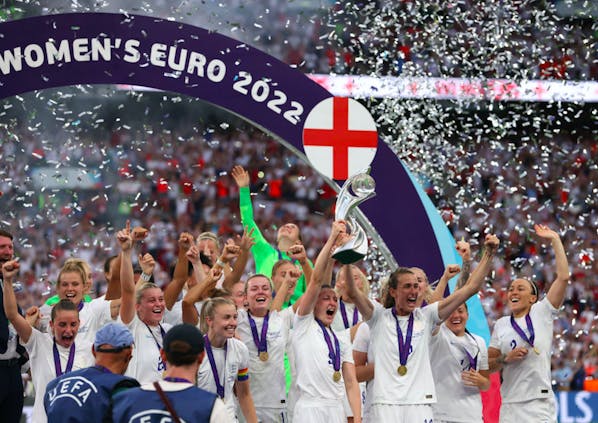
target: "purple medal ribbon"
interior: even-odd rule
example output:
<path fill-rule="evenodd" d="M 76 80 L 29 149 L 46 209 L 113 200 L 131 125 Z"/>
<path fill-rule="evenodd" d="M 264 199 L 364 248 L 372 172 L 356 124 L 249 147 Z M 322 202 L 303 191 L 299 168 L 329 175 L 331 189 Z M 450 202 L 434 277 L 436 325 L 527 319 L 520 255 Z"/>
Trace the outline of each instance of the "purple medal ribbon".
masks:
<path fill-rule="evenodd" d="M 247 313 L 252 333 L 253 339 L 258 351 L 258 357 L 261 352 L 267 352 L 267 335 L 269 316 L 269 310 L 264 318 L 262 327 L 261 332 L 261 340 L 258 334 L 257 327 L 255 321 L 249 312 Z"/>
<path fill-rule="evenodd" d="M 346 313 L 346 308 L 344 303 L 341 298 L 339 301 L 341 314 L 343 321 L 345 329 L 349 329 L 350 327 L 355 326 L 358 322 L 358 312 L 357 307 L 354 308 L 353 315 L 353 321 L 351 326 L 348 321 L 348 317 Z"/>
<path fill-rule="evenodd" d="M 399 353 L 400 363 L 403 367 L 406 365 L 411 347 L 411 343 L 413 331 L 414 320 L 413 313 L 410 313 L 408 323 L 406 337 L 404 340 L 403 335 L 399 322 L 397 315 L 396 308 L 392 307 L 392 313 L 395 319 L 396 323 L 397 336 Z"/>
<path fill-rule="evenodd" d="M 525 319 L 527 328 L 530 334 L 529 339 L 523 330 L 517 323 L 513 315 L 511 315 L 510 320 L 512 326 L 519 336 L 533 348 L 534 348 L 535 334 L 531 318 L 529 314 L 526 314 Z"/>
<path fill-rule="evenodd" d="M 329 351 L 329 357 L 332 362 L 334 371 L 340 371 L 340 345 L 337 337 L 332 329 L 330 329 L 334 339 L 334 347 L 333 349 L 332 341 L 325 326 L 322 322 L 317 319 L 315 319 L 321 328 L 323 333 L 324 338 L 327 344 Z"/>
<path fill-rule="evenodd" d="M 84 305 L 84 302 L 82 301 L 81 300 L 77 307 L 78 309 L 78 311 L 79 313 L 82 309 Z"/>
<path fill-rule="evenodd" d="M 204 335 L 204 343 L 206 352 L 210 365 L 217 389 L 217 393 L 220 398 L 224 398 L 224 385 L 225 377 L 221 385 L 220 380 L 213 354 L 211 344 L 207 335 Z M 224 369 L 226 369 L 227 341 L 225 342 L 224 349 Z"/>
<path fill-rule="evenodd" d="M 55 368 L 56 378 L 64 374 L 71 372 L 73 366 L 75 353 L 75 342 L 73 342 L 70 348 L 67 362 L 65 371 L 63 372 L 61 367 L 60 356 L 55 340 L 54 339 L 53 348 L 53 352 Z"/>
<path fill-rule="evenodd" d="M 468 359 L 470 367 L 470 369 L 477 370 L 477 360 L 478 354 L 475 355 L 475 357 L 471 355 L 467 349 L 468 348 L 462 347 Z M 468 336 L 470 336 L 473 341 L 477 346 L 477 341 L 476 343 L 475 339 L 467 329 L 465 331 Z M 478 348 L 478 353 L 479 351 L 479 346 Z"/>
<path fill-rule="evenodd" d="M 166 367 L 160 355 L 160 353 L 158 356 L 158 362 L 157 371 L 163 371 L 167 368 Z M 160 352 L 161 348 L 162 348 L 150 327 L 146 324 L 144 323 L 148 329 L 157 346 L 158 350 L 158 352 Z M 160 330 L 161 334 L 163 340 L 166 334 L 166 333 L 160 323 L 159 325 Z"/>

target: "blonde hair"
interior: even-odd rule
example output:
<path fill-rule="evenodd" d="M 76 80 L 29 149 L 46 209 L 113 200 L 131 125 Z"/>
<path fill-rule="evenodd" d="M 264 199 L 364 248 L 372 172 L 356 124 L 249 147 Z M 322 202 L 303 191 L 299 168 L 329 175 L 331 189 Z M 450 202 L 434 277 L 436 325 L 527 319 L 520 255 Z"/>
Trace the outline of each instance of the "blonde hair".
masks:
<path fill-rule="evenodd" d="M 198 243 L 203 240 L 210 240 L 214 241 L 216 245 L 218 250 L 220 250 L 221 246 L 220 241 L 217 235 L 212 232 L 203 232 L 198 235 L 196 242 Z"/>
<path fill-rule="evenodd" d="M 364 295 L 368 297 L 370 293 L 370 285 L 369 281 L 364 273 L 358 266 L 351 264 L 346 264 L 348 265 L 343 265 L 338 269 L 336 273 L 335 280 L 337 280 L 342 273 L 345 266 L 349 266 L 351 270 L 355 269 L 359 272 L 360 278 L 362 281 L 362 285 L 361 290 Z M 335 292 L 337 292 L 337 296 L 339 294 L 335 287 Z M 345 280 L 345 285 L 347 282 Z"/>
<path fill-rule="evenodd" d="M 65 273 L 77 273 L 81 278 L 82 283 L 84 287 L 87 287 L 89 282 L 88 275 L 91 269 L 88 264 L 84 260 L 76 258 L 71 258 L 66 260 L 58 275 L 56 283 L 57 285 L 60 284 L 61 277 Z"/>
<path fill-rule="evenodd" d="M 156 284 L 151 282 L 147 282 L 138 287 L 135 294 L 136 302 L 136 304 L 140 304 L 142 299 L 145 292 L 146 291 L 150 289 L 156 288 L 161 290 L 161 288 L 157 285 Z"/>
<path fill-rule="evenodd" d="M 230 305 L 236 308 L 236 306 L 232 299 L 223 297 L 213 297 L 208 300 L 203 304 L 200 315 L 200 331 L 205 334 L 207 334 L 208 330 L 207 318 L 213 319 L 215 314 L 215 309 L 222 305 Z"/>

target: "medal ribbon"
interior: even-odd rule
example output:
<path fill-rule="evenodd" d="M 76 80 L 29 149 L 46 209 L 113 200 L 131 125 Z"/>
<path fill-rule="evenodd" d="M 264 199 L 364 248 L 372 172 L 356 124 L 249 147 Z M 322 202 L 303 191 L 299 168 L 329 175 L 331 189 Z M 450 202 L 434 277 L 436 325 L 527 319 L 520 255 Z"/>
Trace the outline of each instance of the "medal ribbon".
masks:
<path fill-rule="evenodd" d="M 518 335 L 533 348 L 534 347 L 535 335 L 533 324 L 530 316 L 528 312 L 525 317 L 526 325 L 528 330 L 530 334 L 529 339 L 523 330 L 517 323 L 513 315 L 511 315 L 510 319 L 511 325 Z"/>
<path fill-rule="evenodd" d="M 400 362 L 401 366 L 405 366 L 407 362 L 411 345 L 413 330 L 414 320 L 413 313 L 410 313 L 408 323 L 406 337 L 404 340 L 403 335 L 399 322 L 397 315 L 396 308 L 392 307 L 392 313 L 396 322 L 396 326 L 398 346 Z"/>
<path fill-rule="evenodd" d="M 73 366 L 75 353 L 75 342 L 72 343 L 69 350 L 69 354 L 67 362 L 65 371 L 63 372 L 61 367 L 60 356 L 55 340 L 54 339 L 53 348 L 53 353 L 55 368 L 56 378 L 64 374 L 71 372 Z"/>
<path fill-rule="evenodd" d="M 204 335 L 204 344 L 206 352 L 210 365 L 217 389 L 217 393 L 220 398 L 224 398 L 224 389 L 225 377 L 221 385 L 218 370 L 214 358 L 212 350 L 211 344 L 207 335 Z M 226 370 L 227 343 L 227 342 L 225 342 L 224 347 L 224 369 Z"/>
<path fill-rule="evenodd" d="M 472 356 L 464 345 L 462 347 L 468 359 L 470 367 L 470 369 L 477 370 L 477 360 L 479 352 L 479 348 L 478 346 L 478 351 L 475 356 Z M 468 336 L 473 340 L 473 341 L 477 346 L 477 343 L 475 339 L 467 329 L 465 331 Z"/>
<path fill-rule="evenodd" d="M 316 321 L 322 329 L 323 335 L 328 347 L 329 351 L 329 357 L 332 362 L 334 371 L 339 371 L 341 366 L 340 365 L 340 345 L 337 337 L 332 329 L 329 331 L 332 333 L 334 340 L 334 347 L 333 349 L 332 341 L 324 324 L 316 318 Z"/>
<path fill-rule="evenodd" d="M 267 335 L 269 316 L 269 310 L 264 318 L 262 327 L 261 332 L 261 340 L 257 330 L 257 326 L 254 320 L 249 312 L 247 313 L 252 333 L 253 339 L 258 351 L 258 357 L 260 352 L 267 352 Z"/>
<path fill-rule="evenodd" d="M 355 326 L 358 322 L 358 312 L 357 307 L 354 308 L 353 315 L 353 320 L 352 325 L 349 324 L 348 319 L 346 312 L 346 308 L 344 303 L 341 298 L 339 301 L 341 314 L 343 321 L 345 329 L 349 329 L 350 327 Z"/>
<path fill-rule="evenodd" d="M 150 327 L 146 324 L 144 323 L 148 329 L 157 346 L 158 350 L 159 353 L 162 348 Z M 158 360 L 158 371 L 162 371 L 165 370 L 165 365 L 162 360 L 160 354 L 158 354 L 159 359 Z M 160 330 L 162 338 L 163 340 L 166 334 L 166 333 L 160 323 L 159 326 Z"/>
<path fill-rule="evenodd" d="M 84 305 L 84 302 L 82 301 L 78 304 L 77 308 L 79 312 L 81 311 Z"/>

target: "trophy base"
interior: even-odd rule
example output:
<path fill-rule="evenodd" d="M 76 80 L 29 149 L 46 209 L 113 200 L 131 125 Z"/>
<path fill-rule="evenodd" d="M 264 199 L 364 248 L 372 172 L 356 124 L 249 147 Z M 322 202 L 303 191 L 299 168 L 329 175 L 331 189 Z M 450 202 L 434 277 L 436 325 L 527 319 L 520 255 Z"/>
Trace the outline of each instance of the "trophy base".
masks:
<path fill-rule="evenodd" d="M 351 264 L 358 261 L 362 260 L 366 255 L 351 249 L 345 250 L 337 250 L 331 257 L 343 264 Z"/>

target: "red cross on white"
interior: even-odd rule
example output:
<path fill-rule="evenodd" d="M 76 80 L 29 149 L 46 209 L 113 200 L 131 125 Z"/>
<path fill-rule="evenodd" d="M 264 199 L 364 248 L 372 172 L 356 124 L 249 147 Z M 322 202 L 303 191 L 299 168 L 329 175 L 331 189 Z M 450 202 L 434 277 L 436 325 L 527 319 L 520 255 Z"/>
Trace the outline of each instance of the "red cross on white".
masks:
<path fill-rule="evenodd" d="M 303 143 L 305 152 L 312 165 L 325 176 L 337 180 L 344 180 L 355 174 L 367 170 L 375 155 L 377 147 L 378 137 L 375 121 L 365 107 L 355 100 L 342 97 L 331 97 L 319 103 L 311 110 L 306 119 L 303 131 Z"/>

